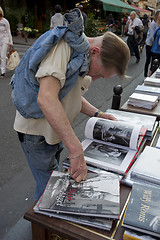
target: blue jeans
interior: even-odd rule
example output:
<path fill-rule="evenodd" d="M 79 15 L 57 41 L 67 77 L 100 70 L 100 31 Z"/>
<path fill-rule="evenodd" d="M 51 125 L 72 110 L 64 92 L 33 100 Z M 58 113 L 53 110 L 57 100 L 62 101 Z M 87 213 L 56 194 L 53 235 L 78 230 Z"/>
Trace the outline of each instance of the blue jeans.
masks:
<path fill-rule="evenodd" d="M 59 162 L 60 154 L 63 149 L 63 144 L 61 143 L 53 145 L 49 145 L 45 140 L 46 139 L 42 136 L 30 135 L 26 134 L 18 133 L 19 139 L 21 143 L 22 148 L 24 152 L 30 168 L 36 182 L 35 201 L 37 201 L 43 193 L 47 183 L 53 170 L 59 170 Z"/>

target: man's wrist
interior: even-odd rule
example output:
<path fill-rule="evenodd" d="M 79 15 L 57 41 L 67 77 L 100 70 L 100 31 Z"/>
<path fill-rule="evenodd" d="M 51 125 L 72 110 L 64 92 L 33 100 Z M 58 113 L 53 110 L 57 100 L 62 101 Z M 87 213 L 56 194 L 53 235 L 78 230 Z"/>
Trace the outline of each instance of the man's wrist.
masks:
<path fill-rule="evenodd" d="M 100 110 L 98 110 L 94 115 L 94 117 L 101 117 L 102 116 L 104 112 L 103 112 Z"/>

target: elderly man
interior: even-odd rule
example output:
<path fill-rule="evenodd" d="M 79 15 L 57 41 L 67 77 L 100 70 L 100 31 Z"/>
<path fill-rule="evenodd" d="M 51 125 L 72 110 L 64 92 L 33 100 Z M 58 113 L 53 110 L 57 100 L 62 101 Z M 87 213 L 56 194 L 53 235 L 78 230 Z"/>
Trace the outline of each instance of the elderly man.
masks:
<path fill-rule="evenodd" d="M 137 16 L 135 11 L 132 11 L 130 14 L 130 18 L 127 22 L 128 32 L 128 36 L 127 43 L 130 50 L 132 56 L 132 48 L 133 50 L 133 51 L 137 60 L 136 59 L 136 63 L 139 63 L 140 59 L 139 51 L 138 46 L 138 44 L 135 38 L 135 32 L 137 27 L 139 27 L 139 31 L 142 31 L 143 29 L 143 24 L 141 20 Z"/>

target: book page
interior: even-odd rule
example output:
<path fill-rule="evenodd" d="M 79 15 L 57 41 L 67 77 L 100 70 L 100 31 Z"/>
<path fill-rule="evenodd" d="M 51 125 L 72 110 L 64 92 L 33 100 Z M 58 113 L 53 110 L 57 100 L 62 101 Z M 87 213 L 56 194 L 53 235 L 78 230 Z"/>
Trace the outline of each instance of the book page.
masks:
<path fill-rule="evenodd" d="M 85 128 L 85 134 L 86 138 L 99 140 L 105 142 L 127 147 L 133 149 L 137 149 L 137 144 L 140 132 L 142 126 L 140 125 L 136 125 L 120 121 L 115 121 L 99 118 L 93 117 L 88 120 L 88 121 Z"/>
<path fill-rule="evenodd" d="M 84 154 L 86 162 L 91 165 L 103 169 L 118 173 L 119 174 L 125 174 L 128 169 L 130 165 L 134 160 L 137 151 L 125 148 L 119 147 L 118 145 L 114 145 L 114 146 L 109 143 L 104 143 L 103 141 L 99 141 L 87 139 L 82 142 L 82 146 L 84 150 Z"/>

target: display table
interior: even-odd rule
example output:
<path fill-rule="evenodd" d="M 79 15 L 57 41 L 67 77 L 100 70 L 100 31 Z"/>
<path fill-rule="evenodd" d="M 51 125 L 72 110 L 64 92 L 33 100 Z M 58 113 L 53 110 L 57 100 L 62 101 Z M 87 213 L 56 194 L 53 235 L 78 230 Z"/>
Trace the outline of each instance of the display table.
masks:
<path fill-rule="evenodd" d="M 52 240 L 56 239 L 59 240 L 104 240 L 109 239 L 122 240 L 123 238 L 123 233 L 124 229 L 121 226 L 121 222 L 124 211 L 129 198 L 129 194 L 131 190 L 131 188 L 123 185 L 121 185 L 120 190 L 120 220 L 116 221 L 114 221 L 113 226 L 111 231 L 106 231 L 91 227 L 87 227 L 83 225 L 81 225 L 58 219 L 53 218 L 36 213 L 34 213 L 33 208 L 33 206 L 25 213 L 24 218 L 29 221 L 31 222 L 32 228 L 32 240 Z"/>
<path fill-rule="evenodd" d="M 155 116 L 157 117 L 157 120 L 160 120 L 160 102 L 159 100 L 158 105 L 151 110 L 137 107 L 132 106 L 127 104 L 127 100 L 122 107 L 121 106 L 120 110 L 131 112 L 145 114 Z"/>

